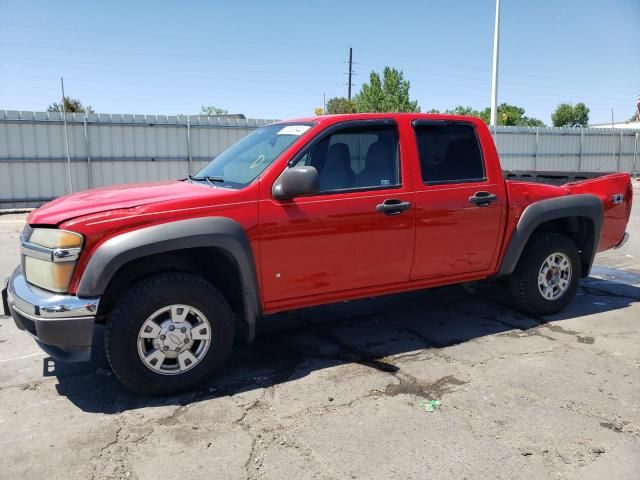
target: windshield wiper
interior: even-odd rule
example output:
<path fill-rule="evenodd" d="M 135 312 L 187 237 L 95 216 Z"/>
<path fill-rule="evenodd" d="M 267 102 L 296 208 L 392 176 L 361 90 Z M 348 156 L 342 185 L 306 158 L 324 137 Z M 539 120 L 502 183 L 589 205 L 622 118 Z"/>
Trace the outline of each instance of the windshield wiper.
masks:
<path fill-rule="evenodd" d="M 207 176 L 197 177 L 190 175 L 188 175 L 188 179 L 193 182 L 194 180 L 196 181 L 200 181 L 205 180 L 212 188 L 216 188 L 215 187 L 212 182 L 223 183 L 225 181 L 223 177 L 215 176 Z"/>

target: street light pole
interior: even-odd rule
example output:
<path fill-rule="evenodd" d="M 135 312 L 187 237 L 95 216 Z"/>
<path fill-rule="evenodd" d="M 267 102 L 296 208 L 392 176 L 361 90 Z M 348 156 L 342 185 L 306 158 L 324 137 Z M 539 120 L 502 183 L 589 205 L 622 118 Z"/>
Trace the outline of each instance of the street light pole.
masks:
<path fill-rule="evenodd" d="M 495 127 L 497 118 L 497 93 L 498 81 L 497 77 L 498 71 L 499 43 L 499 28 L 500 6 L 500 0 L 496 0 L 495 26 L 494 31 L 493 57 L 492 80 L 491 109 L 490 126 Z"/>
<path fill-rule="evenodd" d="M 62 105 L 62 115 L 64 128 L 65 142 L 65 149 L 67 160 L 67 166 L 68 180 L 69 192 L 73 194 L 73 188 L 72 171 L 70 157 L 69 138 L 67 126 L 66 115 L 65 97 L 64 84 L 63 77 L 61 77 Z"/>

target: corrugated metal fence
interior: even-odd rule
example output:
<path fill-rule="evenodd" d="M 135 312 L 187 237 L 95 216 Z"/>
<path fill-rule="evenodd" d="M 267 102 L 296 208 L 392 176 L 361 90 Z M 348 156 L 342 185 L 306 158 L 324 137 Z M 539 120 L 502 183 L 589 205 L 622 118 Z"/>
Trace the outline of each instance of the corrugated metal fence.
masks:
<path fill-rule="evenodd" d="M 96 114 L 67 114 L 71 174 L 74 191 L 110 184 L 178 178 L 197 171 L 212 158 L 252 130 L 274 121 L 220 117 L 192 116 L 167 116 Z M 63 121 L 60 113 L 0 111 L 0 208 L 9 208 L 35 206 L 68 192 L 67 162 Z M 591 129 L 498 127 L 494 133 L 504 170 L 580 171 L 634 171 L 638 155 L 637 132 L 628 130 Z"/>
<path fill-rule="evenodd" d="M 581 128 L 498 127 L 493 133 L 504 170 L 607 172 L 635 172 L 639 151 L 637 130 L 623 129 Z"/>
<path fill-rule="evenodd" d="M 66 115 L 73 191 L 111 184 L 160 180 L 185 177 L 189 172 L 193 173 L 229 146 L 253 130 L 274 121 L 223 117 L 191 116 L 163 116 L 112 114 L 70 114 Z M 10 111 L 0 111 L 0 208 L 10 208 L 35 206 L 68 192 L 68 180 L 64 125 L 61 113 Z"/>

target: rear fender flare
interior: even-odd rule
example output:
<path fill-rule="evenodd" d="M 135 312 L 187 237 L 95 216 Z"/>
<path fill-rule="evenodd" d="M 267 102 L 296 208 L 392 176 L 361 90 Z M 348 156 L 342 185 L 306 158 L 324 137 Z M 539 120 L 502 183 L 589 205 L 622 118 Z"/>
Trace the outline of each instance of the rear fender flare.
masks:
<path fill-rule="evenodd" d="M 584 277 L 589 273 L 598 245 L 604 218 L 602 202 L 597 196 L 586 194 L 574 195 L 559 197 L 539 201 L 527 206 L 519 220 L 505 253 L 497 276 L 508 276 L 513 272 L 529 239 L 538 226 L 548 221 L 573 217 L 584 217 L 590 219 L 593 225 L 593 237 L 590 247 L 590 251 L 583 252 L 583 259 L 588 266 L 582 273 Z"/>
<path fill-rule="evenodd" d="M 94 297 L 103 295 L 112 278 L 124 265 L 134 260 L 151 255 L 200 247 L 215 247 L 225 250 L 235 261 L 238 267 L 243 291 L 243 314 L 249 341 L 255 336 L 255 321 L 261 310 L 255 265 L 251 247 L 245 231 L 239 223 L 227 217 L 206 217 L 171 222 L 142 228 L 115 236 L 105 241 L 92 255 L 78 285 L 77 293 L 78 297 Z"/>

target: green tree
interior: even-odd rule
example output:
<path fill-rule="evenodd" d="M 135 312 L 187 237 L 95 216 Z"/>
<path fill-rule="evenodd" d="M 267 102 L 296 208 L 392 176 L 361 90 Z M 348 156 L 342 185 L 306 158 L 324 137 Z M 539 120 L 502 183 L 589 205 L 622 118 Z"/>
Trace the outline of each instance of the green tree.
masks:
<path fill-rule="evenodd" d="M 223 115 L 228 114 L 228 110 L 214 106 L 213 105 L 207 106 L 202 105 L 200 115 L 214 116 L 219 115 Z"/>
<path fill-rule="evenodd" d="M 335 97 L 328 100 L 326 106 L 326 113 L 331 114 L 343 114 L 356 113 L 357 109 L 354 101 L 343 97 Z"/>
<path fill-rule="evenodd" d="M 586 107 L 585 103 L 580 102 L 575 105 L 568 103 L 560 103 L 551 116 L 552 123 L 556 127 L 588 127 L 590 109 Z"/>
<path fill-rule="evenodd" d="M 377 72 L 373 71 L 370 74 L 370 82 L 363 84 L 360 91 L 355 98 L 355 104 L 358 112 L 419 112 L 420 110 L 417 101 L 411 101 L 409 93 L 410 86 L 410 82 L 404 79 L 403 72 L 394 68 L 384 67 L 382 78 Z"/>
<path fill-rule="evenodd" d="M 545 127 L 544 121 L 531 117 L 527 117 L 524 113 L 524 108 L 506 103 L 498 104 L 498 116 L 497 114 L 498 125 L 508 125 L 526 127 Z M 491 108 L 488 107 L 483 110 L 477 110 L 473 107 L 458 105 L 457 107 L 448 109 L 443 112 L 453 115 L 465 115 L 471 117 L 478 117 L 488 125 L 491 117 Z M 437 110 L 433 113 L 438 113 Z"/>
<path fill-rule="evenodd" d="M 521 125 L 523 126 L 540 127 L 546 127 L 546 124 L 541 120 L 536 118 L 523 116 L 521 121 Z"/>
<path fill-rule="evenodd" d="M 531 117 L 524 116 L 525 109 L 512 104 L 502 103 L 497 108 L 497 124 L 505 126 L 527 126 L 540 127 L 545 126 L 544 122 L 538 119 Z M 479 115 L 488 125 L 490 122 L 490 118 L 491 110 L 489 106 L 479 113 Z"/>
<path fill-rule="evenodd" d="M 95 113 L 91 106 L 84 106 L 79 99 L 74 99 L 67 96 L 63 97 L 64 107 L 64 111 L 71 113 Z M 50 112 L 63 112 L 63 104 L 61 101 L 60 103 L 54 102 L 48 106 L 47 111 Z"/>
<path fill-rule="evenodd" d="M 497 121 L 498 125 L 513 126 L 545 126 L 544 122 L 538 119 L 531 117 L 524 116 L 525 109 L 514 105 L 503 103 L 497 107 Z M 445 110 L 445 114 L 451 114 L 477 117 L 483 120 L 486 124 L 490 124 L 490 108 L 488 107 L 480 111 L 468 106 L 459 105 L 452 109 Z M 432 113 L 438 113 L 437 111 Z"/>
<path fill-rule="evenodd" d="M 459 105 L 453 109 L 447 109 L 444 113 L 451 114 L 473 116 L 482 118 L 480 112 L 476 110 L 469 106 L 463 106 Z"/>

